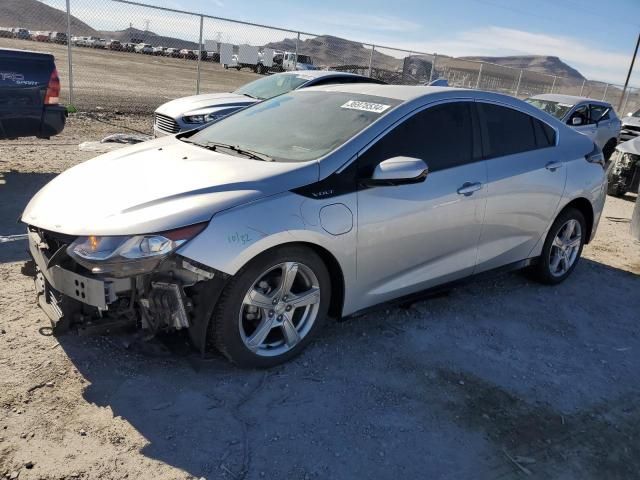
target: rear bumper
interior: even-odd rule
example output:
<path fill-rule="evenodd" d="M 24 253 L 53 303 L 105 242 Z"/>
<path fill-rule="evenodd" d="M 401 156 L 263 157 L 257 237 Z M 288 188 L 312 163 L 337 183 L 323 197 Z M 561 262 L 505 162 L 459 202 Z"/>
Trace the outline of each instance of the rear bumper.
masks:
<path fill-rule="evenodd" d="M 41 124 L 40 131 L 37 137 L 40 138 L 48 138 L 56 135 L 62 132 L 65 126 L 67 115 L 66 107 L 59 105 L 48 105 L 44 107 Z"/>

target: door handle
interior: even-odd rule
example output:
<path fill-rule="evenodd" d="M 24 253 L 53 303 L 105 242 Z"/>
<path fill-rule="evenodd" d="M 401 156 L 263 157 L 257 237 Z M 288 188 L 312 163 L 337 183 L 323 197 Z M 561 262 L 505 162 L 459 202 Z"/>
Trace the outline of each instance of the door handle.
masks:
<path fill-rule="evenodd" d="M 474 192 L 480 190 L 482 187 L 482 183 L 478 182 L 465 182 L 459 189 L 458 187 L 457 193 L 461 195 L 468 196 L 472 195 Z"/>
<path fill-rule="evenodd" d="M 554 172 L 558 169 L 562 167 L 562 162 L 554 161 L 550 161 L 552 162 L 548 162 L 545 166 L 546 169 L 552 172 Z"/>

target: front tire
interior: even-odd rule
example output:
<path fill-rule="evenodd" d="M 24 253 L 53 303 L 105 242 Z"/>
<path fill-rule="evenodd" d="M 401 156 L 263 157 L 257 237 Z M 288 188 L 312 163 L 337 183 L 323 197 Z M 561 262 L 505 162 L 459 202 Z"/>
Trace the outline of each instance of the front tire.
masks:
<path fill-rule="evenodd" d="M 233 363 L 246 368 L 268 368 L 287 361 L 300 354 L 320 329 L 326 318 L 330 302 L 331 288 L 329 273 L 322 259 L 312 250 L 305 247 L 293 246 L 276 248 L 257 257 L 239 271 L 225 288 L 215 309 L 208 334 L 210 342 Z"/>
<path fill-rule="evenodd" d="M 562 282 L 570 275 L 575 268 L 581 255 L 587 234 L 585 216 L 578 210 L 574 208 L 569 208 L 561 213 L 553 223 L 546 238 L 539 261 L 533 271 L 537 280 L 545 284 L 554 285 Z"/>

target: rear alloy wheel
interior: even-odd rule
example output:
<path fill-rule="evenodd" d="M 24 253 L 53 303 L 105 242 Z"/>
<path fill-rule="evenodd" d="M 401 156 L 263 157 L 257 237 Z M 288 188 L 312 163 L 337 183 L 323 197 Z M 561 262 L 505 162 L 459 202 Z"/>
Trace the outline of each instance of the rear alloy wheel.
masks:
<path fill-rule="evenodd" d="M 568 209 L 559 216 L 552 226 L 545 242 L 539 262 L 536 266 L 536 273 L 539 280 L 548 284 L 556 284 L 561 282 L 569 276 L 575 267 L 580 257 L 586 238 L 586 222 L 581 212 L 576 209 Z"/>
<path fill-rule="evenodd" d="M 211 335 L 217 348 L 234 363 L 244 367 L 270 367 L 289 360 L 301 352 L 321 325 L 327 313 L 330 298 L 330 284 L 329 275 L 323 262 L 314 252 L 305 248 L 293 247 L 281 249 L 257 258 L 235 276 L 226 288 L 214 313 Z"/>

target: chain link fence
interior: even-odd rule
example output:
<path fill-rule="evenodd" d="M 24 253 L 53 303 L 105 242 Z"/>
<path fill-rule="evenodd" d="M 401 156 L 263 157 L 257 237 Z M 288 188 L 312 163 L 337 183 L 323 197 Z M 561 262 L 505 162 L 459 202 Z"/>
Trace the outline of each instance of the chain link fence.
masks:
<path fill-rule="evenodd" d="M 640 108 L 640 89 L 629 88 L 623 98 L 623 88 L 618 85 L 572 77 L 555 76 L 535 71 L 451 57 L 441 54 L 411 51 L 284 29 L 142 4 L 127 0 L 49 0 L 38 2 L 33 0 L 25 5 L 18 24 L 0 26 L 0 46 L 50 51 L 54 54 L 63 85 L 62 100 L 79 110 L 118 117 L 124 123 L 131 114 L 147 117 L 150 125 L 152 112 L 160 105 L 172 99 L 194 94 L 231 91 L 263 74 L 303 68 L 319 68 L 351 72 L 378 78 L 389 83 L 410 85 L 427 84 L 437 79 L 446 79 L 450 86 L 494 91 L 522 98 L 545 93 L 560 93 L 585 96 L 610 102 L 616 108 L 621 105 L 620 116 Z"/>

